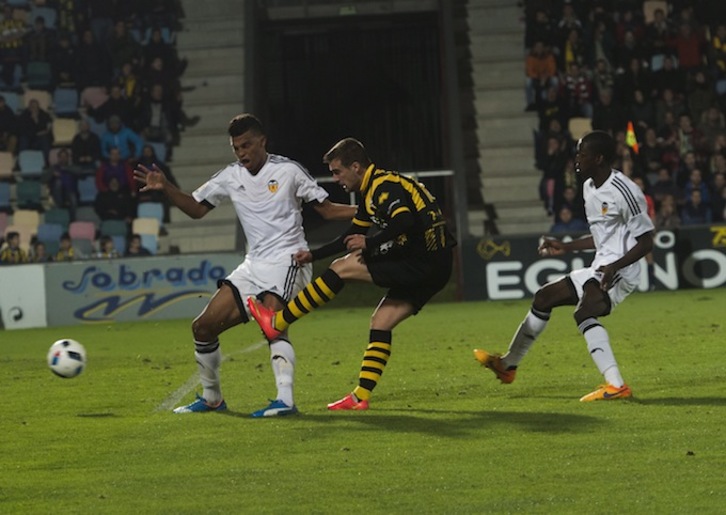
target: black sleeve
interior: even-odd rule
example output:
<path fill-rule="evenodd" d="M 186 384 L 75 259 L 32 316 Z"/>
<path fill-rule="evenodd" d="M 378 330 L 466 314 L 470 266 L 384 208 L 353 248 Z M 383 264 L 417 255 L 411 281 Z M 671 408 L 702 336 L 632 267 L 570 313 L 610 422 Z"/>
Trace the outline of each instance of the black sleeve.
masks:
<path fill-rule="evenodd" d="M 367 231 L 366 227 L 359 226 L 355 224 L 351 224 L 347 230 L 335 239 L 319 248 L 311 251 L 314 261 L 337 254 L 344 252 L 346 249 L 344 239 L 348 236 L 354 234 L 363 234 Z"/>

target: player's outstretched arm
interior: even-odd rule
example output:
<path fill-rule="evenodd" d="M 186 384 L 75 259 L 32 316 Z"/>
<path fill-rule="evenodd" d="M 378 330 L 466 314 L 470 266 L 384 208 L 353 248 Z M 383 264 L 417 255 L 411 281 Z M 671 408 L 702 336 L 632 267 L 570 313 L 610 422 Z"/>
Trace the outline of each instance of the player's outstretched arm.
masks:
<path fill-rule="evenodd" d="M 138 165 L 133 173 L 135 180 L 142 185 L 140 192 L 152 190 L 162 191 L 172 203 L 186 214 L 192 218 L 197 219 L 201 218 L 206 215 L 210 208 L 206 205 L 200 203 L 191 195 L 177 188 L 174 184 L 167 180 L 165 175 L 157 165 L 153 165 L 151 169 L 142 165 Z"/>
<path fill-rule="evenodd" d="M 325 220 L 349 220 L 353 218 L 356 212 L 357 208 L 356 206 L 347 204 L 334 203 L 327 199 L 315 205 L 314 208 Z"/>

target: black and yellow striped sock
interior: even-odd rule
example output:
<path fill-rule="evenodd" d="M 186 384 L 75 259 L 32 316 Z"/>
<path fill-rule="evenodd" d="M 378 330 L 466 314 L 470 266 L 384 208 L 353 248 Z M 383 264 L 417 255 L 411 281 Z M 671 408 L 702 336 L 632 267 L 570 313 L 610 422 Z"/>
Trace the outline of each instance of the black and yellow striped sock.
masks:
<path fill-rule="evenodd" d="M 391 349 L 392 335 L 391 331 L 378 330 L 372 329 L 370 332 L 370 342 L 364 354 L 361 370 L 359 376 L 359 385 L 354 389 L 353 394 L 360 400 L 369 400 L 372 391 L 377 384 L 390 357 Z"/>
<path fill-rule="evenodd" d="M 336 272 L 331 269 L 327 269 L 323 274 L 311 282 L 291 300 L 283 310 L 276 313 L 274 324 L 275 328 L 280 331 L 284 331 L 291 324 L 308 313 L 332 300 L 343 288 L 344 282 Z"/>

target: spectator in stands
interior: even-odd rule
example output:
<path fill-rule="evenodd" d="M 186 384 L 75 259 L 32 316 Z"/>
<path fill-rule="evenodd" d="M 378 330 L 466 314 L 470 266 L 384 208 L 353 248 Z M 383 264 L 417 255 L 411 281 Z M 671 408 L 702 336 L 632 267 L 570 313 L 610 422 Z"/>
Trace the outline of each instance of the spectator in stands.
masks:
<path fill-rule="evenodd" d="M 682 223 L 678 214 L 676 201 L 674 195 L 666 195 L 661 202 L 656 214 L 655 226 L 656 231 L 667 230 L 675 230 L 679 228 Z"/>
<path fill-rule="evenodd" d="M 716 78 L 721 78 L 726 77 L 726 24 L 720 22 L 714 32 L 710 44 L 710 55 L 709 62 Z"/>
<path fill-rule="evenodd" d="M 75 48 L 71 41 L 70 36 L 62 31 L 59 35 L 55 44 L 51 49 L 52 57 L 50 61 L 52 69 L 53 79 L 56 87 L 71 88 L 76 87 L 77 59 Z"/>
<path fill-rule="evenodd" d="M 691 175 L 691 172 L 698 167 L 698 164 L 695 152 L 689 150 L 681 159 L 676 170 L 675 179 L 676 183 L 679 188 L 684 188 Z"/>
<path fill-rule="evenodd" d="M 110 148 L 116 147 L 119 151 L 121 159 L 125 160 L 134 158 L 140 155 L 143 144 L 142 138 L 135 132 L 123 124 L 119 116 L 113 115 L 108 119 L 107 124 L 108 130 L 101 136 L 101 153 L 104 158 L 110 158 Z"/>
<path fill-rule="evenodd" d="M 560 93 L 560 89 L 556 87 L 548 87 L 545 98 L 539 102 L 537 107 L 539 120 L 539 132 L 544 133 L 549 130 L 552 120 L 556 120 L 560 127 L 565 126 L 569 117 L 568 109 Z"/>
<path fill-rule="evenodd" d="M 66 261 L 72 261 L 76 259 L 75 251 L 72 245 L 72 240 L 68 232 L 61 234 L 59 242 L 59 249 L 55 257 L 55 261 L 61 262 Z"/>
<path fill-rule="evenodd" d="M 574 234 L 588 232 L 589 227 L 586 221 L 582 219 L 574 217 L 571 209 L 567 206 L 562 206 L 559 211 L 558 216 L 559 221 L 555 222 L 550 229 L 550 234 Z"/>
<path fill-rule="evenodd" d="M 712 215 L 710 206 L 703 201 L 700 189 L 693 189 L 690 194 L 689 198 L 681 210 L 681 218 L 683 225 L 697 225 L 710 224 L 712 221 Z"/>
<path fill-rule="evenodd" d="M 71 165 L 68 149 L 62 147 L 57 153 L 58 162 L 51 167 L 51 173 L 49 181 L 49 189 L 55 206 L 68 209 L 73 220 L 75 217 L 75 210 L 78 203 L 78 191 L 77 174 Z"/>
<path fill-rule="evenodd" d="M 642 91 L 645 97 L 652 99 L 654 92 L 652 76 L 649 70 L 643 67 L 641 60 L 637 56 L 630 59 L 626 69 L 616 75 L 616 84 L 617 98 L 626 103 L 634 98 L 634 92 L 638 90 Z"/>
<path fill-rule="evenodd" d="M 633 91 L 632 101 L 628 107 L 628 112 L 627 119 L 633 122 L 639 140 L 643 140 L 645 132 L 649 129 L 656 127 L 655 107 L 650 98 L 645 96 L 642 90 L 637 89 Z M 653 129 L 653 137 L 655 140 L 655 132 Z"/>
<path fill-rule="evenodd" d="M 726 135 L 719 137 L 714 145 L 714 151 L 708 164 L 708 168 L 712 176 L 718 173 L 726 174 L 726 155 L 716 148 L 718 144 L 719 139 L 726 139 Z"/>
<path fill-rule="evenodd" d="M 130 64 L 134 67 L 140 66 L 143 58 L 142 47 L 127 30 L 124 20 L 117 20 L 114 24 L 113 29 L 107 41 L 108 50 L 113 68 L 117 70 L 121 69 L 124 64 Z"/>
<path fill-rule="evenodd" d="M 663 123 L 658 125 L 657 132 L 657 137 L 663 149 L 662 161 L 671 171 L 675 171 L 678 167 L 680 163 L 680 157 L 678 145 L 678 126 L 674 115 L 672 111 L 665 111 L 663 118 Z"/>
<path fill-rule="evenodd" d="M 49 152 L 53 142 L 52 129 L 52 118 L 48 112 L 40 108 L 39 101 L 33 98 L 29 102 L 27 108 L 22 111 L 19 117 L 18 148 L 19 151 L 30 149 L 42 151 L 47 165 Z"/>
<path fill-rule="evenodd" d="M 29 261 L 27 253 L 20 246 L 20 234 L 16 231 L 9 231 L 6 235 L 5 247 L 0 252 L 0 264 L 15 264 L 26 263 Z"/>
<path fill-rule="evenodd" d="M 642 21 L 642 17 L 636 14 L 631 6 L 625 3 L 624 8 L 619 17 L 615 26 L 615 38 L 616 44 L 623 44 L 626 32 L 631 32 L 637 41 L 641 41 L 645 33 L 645 27 Z"/>
<path fill-rule="evenodd" d="M 116 177 L 113 177 L 109 180 L 108 187 L 105 191 L 99 191 L 93 207 L 101 220 L 122 220 L 130 224 L 134 217 L 136 209 L 136 205 L 134 199 L 128 189 L 120 187 L 120 183 Z"/>
<path fill-rule="evenodd" d="M 570 117 L 583 117 L 592 118 L 593 113 L 592 98 L 592 84 L 590 80 L 587 76 L 575 62 L 569 65 L 568 70 L 562 81 L 562 87 L 564 91 L 564 96 L 567 102 Z"/>
<path fill-rule="evenodd" d="M 717 105 L 718 98 L 713 86 L 707 77 L 705 71 L 699 70 L 695 74 L 687 91 L 687 106 L 693 120 L 701 123 L 703 113 L 707 111 L 710 107 Z"/>
<path fill-rule="evenodd" d="M 0 95 L 0 151 L 9 152 L 15 154 L 17 150 L 17 136 L 19 129 L 19 122 L 17 116 L 7 104 L 4 96 Z"/>
<path fill-rule="evenodd" d="M 525 45 L 526 49 L 531 49 L 534 45 L 536 41 L 541 41 L 548 49 L 557 48 L 559 41 L 556 29 L 545 9 L 537 9 L 532 20 L 527 21 L 525 36 Z"/>
<path fill-rule="evenodd" d="M 562 62 L 561 69 L 568 70 L 572 64 L 582 68 L 586 66 L 585 46 L 581 38 L 581 34 L 579 30 L 573 29 L 570 30 L 562 48 L 561 58 Z"/>
<path fill-rule="evenodd" d="M 143 49 L 145 73 L 149 73 L 151 64 L 156 58 L 161 59 L 164 69 L 175 79 L 181 76 L 185 70 L 187 65 L 187 61 L 179 59 L 176 49 L 174 47 L 163 40 L 161 28 L 157 26 L 152 28 L 149 41 L 144 45 Z"/>
<path fill-rule="evenodd" d="M 110 85 L 109 95 L 105 102 L 96 108 L 88 108 L 87 113 L 92 116 L 98 122 L 106 122 L 113 116 L 118 116 L 124 125 L 130 127 L 134 126 L 136 115 L 136 109 L 128 99 L 123 95 L 123 91 L 121 85 L 117 84 Z"/>
<path fill-rule="evenodd" d="M 35 240 L 32 245 L 32 252 L 29 258 L 29 262 L 38 263 L 46 263 L 52 261 L 52 256 L 48 255 L 45 243 L 41 241 Z"/>
<path fill-rule="evenodd" d="M 671 196 L 674 199 L 680 197 L 679 191 L 667 167 L 661 166 L 657 172 L 657 178 L 650 190 L 656 205 L 659 206 L 667 196 Z"/>
<path fill-rule="evenodd" d="M 142 246 L 141 236 L 138 234 L 132 234 L 128 239 L 127 249 L 124 256 L 127 257 L 139 257 L 150 256 L 152 255 L 149 250 Z"/>
<path fill-rule="evenodd" d="M 128 101 L 130 107 L 135 116 L 136 110 L 138 109 L 142 96 L 144 84 L 143 80 L 139 75 L 136 65 L 130 62 L 124 62 L 121 67 L 119 73 L 117 73 L 114 80 L 114 84 L 118 85 L 121 89 L 122 94 Z M 131 125 L 134 129 L 138 129 L 135 126 Z"/>
<path fill-rule="evenodd" d="M 666 54 L 663 58 L 663 66 L 653 73 L 653 87 L 657 90 L 659 95 L 663 94 L 664 90 L 669 89 L 673 92 L 684 92 L 686 83 L 685 75 L 676 65 L 674 58 L 670 55 Z"/>
<path fill-rule="evenodd" d="M 0 81 L 4 84 L 4 88 L 15 89 L 19 88 L 19 81 L 16 72 L 17 68 L 22 66 L 25 50 L 24 38 L 27 28 L 21 20 L 13 18 L 13 8 L 9 3 L 5 2 L 3 6 L 3 17 L 0 21 Z"/>
<path fill-rule="evenodd" d="M 603 62 L 603 70 L 610 74 L 614 61 L 614 54 L 615 42 L 604 21 L 600 21 L 596 23 L 589 49 L 589 54 L 586 63 L 590 68 L 596 68 L 599 62 Z M 612 84 L 605 86 L 606 87 L 613 88 Z"/>
<path fill-rule="evenodd" d="M 704 150 L 704 140 L 703 135 L 700 130 L 696 129 L 692 124 L 692 120 L 689 114 L 683 112 L 678 119 L 678 130 L 677 135 L 679 146 L 679 152 L 681 157 L 684 157 L 687 152 L 694 152 L 697 154 Z"/>
<path fill-rule="evenodd" d="M 662 62 L 662 58 L 669 50 L 669 41 L 672 39 L 673 33 L 672 25 L 667 18 L 664 10 L 659 8 L 654 11 L 654 19 L 646 27 L 646 42 L 650 60 L 652 63 L 656 63 L 652 68 L 656 72 L 660 67 L 657 63 Z"/>
<path fill-rule="evenodd" d="M 613 101 L 613 97 L 612 90 L 603 90 L 599 95 L 599 101 L 594 108 L 592 118 L 592 128 L 608 132 L 614 136 L 617 132 L 625 129 L 627 122 L 624 110 L 619 104 Z"/>
<path fill-rule="evenodd" d="M 599 95 L 600 92 L 606 90 L 613 90 L 615 83 L 614 75 L 613 75 L 608 63 L 605 59 L 598 59 L 595 65 L 595 68 L 592 79 L 594 92 Z"/>
<path fill-rule="evenodd" d="M 89 124 L 87 120 L 81 120 L 79 124 L 79 132 L 74 136 L 71 146 L 71 153 L 74 165 L 78 167 L 84 172 L 95 172 L 100 164 L 101 158 L 101 144 L 100 139 L 95 133 L 91 132 Z"/>
<path fill-rule="evenodd" d="M 702 136 L 701 146 L 705 152 L 711 152 L 715 145 L 716 140 L 718 136 L 726 134 L 726 120 L 723 113 L 714 104 L 703 112 L 697 127 Z"/>
<path fill-rule="evenodd" d="M 686 106 L 679 96 L 677 96 L 671 88 L 666 88 L 660 93 L 660 97 L 656 102 L 655 106 L 656 114 L 656 122 L 657 126 L 662 126 L 665 122 L 666 112 L 671 112 L 676 120 L 684 113 L 686 112 Z"/>
<path fill-rule="evenodd" d="M 87 4 L 88 17 L 90 21 L 90 28 L 95 41 L 105 48 L 114 25 L 115 10 L 117 6 L 117 2 L 98 1 L 94 1 Z"/>
<path fill-rule="evenodd" d="M 135 169 L 140 165 L 152 170 L 155 165 L 164 175 L 167 181 L 177 187 L 179 187 L 178 183 L 167 164 L 160 160 L 152 146 L 147 144 L 143 148 L 141 156 L 133 167 Z M 164 222 L 170 222 L 170 204 L 167 197 L 164 193 L 157 190 L 151 189 L 152 190 L 141 191 L 137 192 L 137 202 L 158 202 L 164 204 Z"/>
<path fill-rule="evenodd" d="M 133 178 L 133 172 L 132 168 L 127 160 L 122 158 L 119 147 L 111 146 L 108 159 L 103 161 L 96 172 L 96 187 L 98 192 L 104 192 L 110 190 L 111 180 L 114 179 L 118 182 L 119 188 L 126 191 L 130 194 L 136 190 L 135 182 Z"/>
<path fill-rule="evenodd" d="M 26 54 L 25 58 L 31 62 L 50 62 L 55 41 L 56 36 L 54 31 L 46 27 L 46 22 L 44 16 L 37 16 L 34 21 L 33 29 L 25 34 L 25 38 Z"/>
<path fill-rule="evenodd" d="M 714 174 L 713 173 L 711 189 L 712 193 L 711 208 L 713 218 L 713 222 L 722 222 L 725 220 L 726 202 L 726 174 L 719 172 Z"/>
<path fill-rule="evenodd" d="M 645 130 L 644 137 L 639 143 L 639 151 L 638 158 L 640 161 L 640 167 L 647 176 L 652 185 L 659 170 L 662 166 L 662 161 L 663 151 L 662 147 L 658 141 L 655 129 L 648 126 Z"/>
<path fill-rule="evenodd" d="M 707 204 L 712 200 L 708 186 L 704 180 L 702 171 L 698 168 L 694 168 L 690 173 L 689 180 L 685 183 L 684 192 L 685 199 L 690 199 L 692 190 L 699 190 L 701 194 L 701 201 Z"/>
<path fill-rule="evenodd" d="M 77 60 L 76 77 L 78 90 L 81 91 L 87 87 L 92 86 L 103 86 L 108 82 L 111 75 L 111 68 L 109 58 L 104 46 L 99 44 L 94 37 L 94 33 L 89 29 L 85 29 L 82 34 L 80 42 L 75 52 Z M 93 4 L 101 4 L 105 2 L 93 2 Z"/>
<path fill-rule="evenodd" d="M 679 25 L 678 32 L 675 37 L 670 40 L 669 44 L 674 50 L 679 64 L 679 68 L 686 72 L 694 72 L 704 64 L 704 57 L 703 50 L 706 43 L 700 30 L 694 28 L 691 23 L 684 22 Z"/>
<path fill-rule="evenodd" d="M 169 150 L 173 140 L 174 121 L 169 104 L 164 99 L 164 90 L 162 84 L 157 83 L 151 86 L 148 96 L 143 100 L 139 110 L 138 122 L 141 129 L 141 135 L 145 141 L 151 142 L 162 143 L 166 148 L 167 154 L 161 158 L 166 159 Z"/>
<path fill-rule="evenodd" d="M 556 87 L 558 83 L 557 78 L 557 67 L 555 59 L 549 48 L 545 47 L 542 41 L 536 41 L 533 46 L 526 59 L 526 92 L 527 110 L 531 111 L 535 109 L 538 101 L 542 96 L 545 89 L 551 87 Z"/>
<path fill-rule="evenodd" d="M 582 31 L 583 25 L 574 9 L 571 1 L 565 1 L 562 6 L 562 15 L 557 24 L 557 30 L 559 34 L 559 39 L 561 48 L 565 48 L 565 41 L 569 38 L 573 31 L 578 32 Z"/>
<path fill-rule="evenodd" d="M 626 31 L 623 42 L 615 47 L 614 52 L 614 66 L 619 74 L 629 71 L 634 66 L 633 61 L 637 61 L 642 69 L 642 63 L 644 59 L 644 51 L 639 42 L 636 38 L 632 31 Z"/>
<path fill-rule="evenodd" d="M 120 257 L 120 255 L 118 251 L 115 247 L 113 239 L 108 235 L 101 235 L 99 242 L 99 250 L 93 255 L 97 259 L 112 259 Z"/>
<path fill-rule="evenodd" d="M 555 213 L 555 194 L 561 192 L 564 186 L 564 170 L 568 159 L 567 148 L 567 142 L 563 139 L 553 135 L 546 138 L 546 149 L 542 156 L 537 162 L 537 166 L 542 172 L 542 177 L 540 183 L 540 198 L 543 202 L 545 208 L 550 215 Z"/>
<path fill-rule="evenodd" d="M 581 195 L 575 187 L 571 185 L 565 185 L 558 197 L 556 197 L 555 206 L 555 214 L 556 212 L 555 222 L 559 221 L 558 217 L 562 207 L 568 207 L 575 218 L 585 219 L 584 203 Z"/>

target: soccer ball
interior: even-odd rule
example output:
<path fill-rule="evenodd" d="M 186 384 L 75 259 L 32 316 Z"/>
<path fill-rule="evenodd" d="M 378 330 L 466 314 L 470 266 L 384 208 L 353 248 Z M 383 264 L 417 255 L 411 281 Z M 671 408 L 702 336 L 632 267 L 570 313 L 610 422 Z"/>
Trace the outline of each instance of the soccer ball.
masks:
<path fill-rule="evenodd" d="M 47 357 L 48 366 L 53 373 L 64 378 L 72 378 L 78 376 L 84 369 L 86 362 L 86 352 L 84 347 L 77 341 L 70 339 L 62 339 L 55 342 L 50 348 Z"/>

